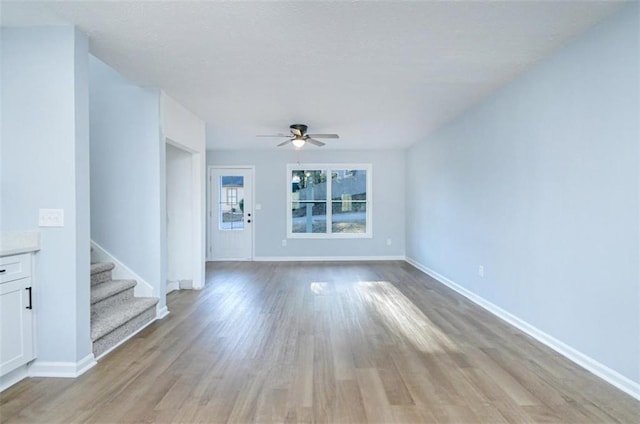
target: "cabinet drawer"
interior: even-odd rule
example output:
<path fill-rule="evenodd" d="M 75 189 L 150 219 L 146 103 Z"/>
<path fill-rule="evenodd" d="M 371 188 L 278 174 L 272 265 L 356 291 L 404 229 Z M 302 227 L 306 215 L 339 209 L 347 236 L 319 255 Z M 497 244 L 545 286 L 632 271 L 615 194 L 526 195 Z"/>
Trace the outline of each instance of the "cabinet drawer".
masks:
<path fill-rule="evenodd" d="M 4 283 L 31 276 L 31 254 L 24 254 L 2 257 L 0 259 L 0 283 Z"/>

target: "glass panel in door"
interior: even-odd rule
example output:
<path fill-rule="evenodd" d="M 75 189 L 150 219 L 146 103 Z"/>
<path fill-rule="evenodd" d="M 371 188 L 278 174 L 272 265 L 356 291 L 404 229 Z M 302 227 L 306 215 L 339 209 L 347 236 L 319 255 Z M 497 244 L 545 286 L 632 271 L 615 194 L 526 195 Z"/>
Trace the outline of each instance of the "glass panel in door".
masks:
<path fill-rule="evenodd" d="M 235 175 L 222 175 L 219 180 L 219 193 L 218 197 L 219 201 L 219 220 L 218 224 L 220 230 L 242 230 L 244 227 L 244 177 Z"/>

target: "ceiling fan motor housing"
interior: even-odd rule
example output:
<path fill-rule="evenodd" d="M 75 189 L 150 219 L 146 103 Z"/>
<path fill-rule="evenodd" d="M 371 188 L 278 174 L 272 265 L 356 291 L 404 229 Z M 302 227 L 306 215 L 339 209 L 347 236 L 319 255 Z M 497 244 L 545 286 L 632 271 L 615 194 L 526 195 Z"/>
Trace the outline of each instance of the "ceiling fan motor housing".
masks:
<path fill-rule="evenodd" d="M 297 130 L 300 132 L 301 136 L 304 136 L 306 133 L 308 128 L 307 125 L 301 124 L 294 124 L 290 125 L 290 127 L 291 130 Z"/>

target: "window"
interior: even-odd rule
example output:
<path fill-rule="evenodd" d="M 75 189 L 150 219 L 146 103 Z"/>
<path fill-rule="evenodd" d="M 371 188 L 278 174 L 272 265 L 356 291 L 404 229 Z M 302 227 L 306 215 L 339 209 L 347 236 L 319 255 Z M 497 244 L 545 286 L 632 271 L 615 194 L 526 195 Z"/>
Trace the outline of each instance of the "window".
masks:
<path fill-rule="evenodd" d="M 302 164 L 302 165 L 287 165 L 287 179 L 288 201 L 287 214 L 288 238 L 368 238 L 372 237 L 371 226 L 371 164 Z"/>
<path fill-rule="evenodd" d="M 233 187 L 234 188 L 228 188 L 227 191 L 227 203 L 231 205 L 233 205 L 237 204 L 237 188 Z"/>
<path fill-rule="evenodd" d="M 219 185 L 220 189 L 218 202 L 219 206 L 219 230 L 240 230 L 244 228 L 244 176 L 230 176 L 221 176 Z"/>

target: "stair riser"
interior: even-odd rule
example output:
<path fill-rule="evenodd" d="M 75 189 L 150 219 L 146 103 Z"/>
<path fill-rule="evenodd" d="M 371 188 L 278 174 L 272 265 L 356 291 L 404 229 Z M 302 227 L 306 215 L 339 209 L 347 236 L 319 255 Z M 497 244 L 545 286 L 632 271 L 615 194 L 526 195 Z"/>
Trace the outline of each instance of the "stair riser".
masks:
<path fill-rule="evenodd" d="M 134 288 L 132 287 L 128 289 L 109 297 L 102 300 L 96 303 L 91 306 L 91 311 L 92 315 L 102 312 L 106 310 L 122 304 L 134 297 Z"/>
<path fill-rule="evenodd" d="M 95 285 L 104 282 L 112 280 L 112 270 L 107 270 L 109 271 L 105 271 L 94 274 L 91 275 L 91 285 Z"/>
<path fill-rule="evenodd" d="M 93 351 L 95 356 L 97 357 L 119 343 L 122 340 L 134 333 L 142 327 L 150 322 L 155 318 L 156 314 L 155 306 L 154 306 L 147 309 L 141 314 L 133 318 L 121 326 L 97 340 L 93 344 Z"/>

